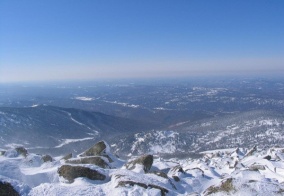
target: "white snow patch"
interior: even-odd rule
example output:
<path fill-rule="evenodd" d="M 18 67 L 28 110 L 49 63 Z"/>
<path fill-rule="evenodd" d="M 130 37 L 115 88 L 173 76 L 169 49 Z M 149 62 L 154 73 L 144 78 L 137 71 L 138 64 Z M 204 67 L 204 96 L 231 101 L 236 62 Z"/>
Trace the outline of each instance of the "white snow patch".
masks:
<path fill-rule="evenodd" d="M 63 139 L 63 142 L 59 145 L 54 148 L 59 148 L 65 145 L 72 143 L 79 142 L 87 140 L 91 140 L 95 138 L 92 137 L 86 137 L 88 138 L 74 139 Z"/>
<path fill-rule="evenodd" d="M 95 99 L 90 97 L 85 97 L 81 96 L 83 97 L 75 97 L 75 99 L 83 101 L 91 101 Z"/>

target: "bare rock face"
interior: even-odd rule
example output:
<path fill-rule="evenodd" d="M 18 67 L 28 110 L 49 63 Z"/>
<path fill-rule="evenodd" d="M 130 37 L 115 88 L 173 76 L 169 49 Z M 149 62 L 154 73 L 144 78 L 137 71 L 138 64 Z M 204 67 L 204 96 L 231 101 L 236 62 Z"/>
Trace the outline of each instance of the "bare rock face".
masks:
<path fill-rule="evenodd" d="M 0 195 L 3 196 L 20 196 L 18 192 L 15 190 L 11 184 L 6 182 L 1 182 L 0 180 Z"/>
<path fill-rule="evenodd" d="M 66 160 L 71 159 L 73 155 L 71 154 L 73 153 L 70 153 L 66 155 L 61 159 Z"/>
<path fill-rule="evenodd" d="M 135 169 L 136 165 L 138 164 L 143 166 L 143 169 L 145 173 L 146 173 L 150 170 L 153 163 L 153 155 L 144 155 L 134 160 L 127 163 L 126 166 L 127 169 L 131 170 Z"/>
<path fill-rule="evenodd" d="M 19 155 L 24 155 L 22 156 L 26 157 L 28 153 L 26 149 L 23 147 L 16 147 L 15 149 Z"/>
<path fill-rule="evenodd" d="M 233 180 L 232 178 L 228 178 L 228 179 L 223 180 L 219 186 L 211 186 L 204 191 L 204 195 L 209 195 L 218 193 L 222 192 L 225 195 L 231 195 L 230 193 L 234 192 L 235 190 L 235 188 L 233 184 Z"/>
<path fill-rule="evenodd" d="M 254 171 L 265 170 L 265 166 L 263 165 L 251 165 L 249 168 L 250 171 Z"/>
<path fill-rule="evenodd" d="M 110 151 L 109 153 L 109 146 L 105 141 L 101 141 L 97 143 L 92 147 L 87 150 L 78 156 L 84 157 L 93 156 L 102 156 L 107 158 L 110 163 L 114 161 L 112 159 L 109 155 Z"/>
<path fill-rule="evenodd" d="M 72 159 L 66 160 L 66 163 L 73 164 L 93 164 L 98 166 L 102 168 L 110 168 L 110 167 L 106 161 L 103 158 L 96 156 L 92 157 L 87 157 Z"/>
<path fill-rule="evenodd" d="M 106 178 L 106 176 L 102 174 L 95 170 L 90 169 L 90 168 L 79 166 L 62 165 L 58 170 L 58 174 L 63 177 L 71 183 L 74 182 L 74 179 L 80 177 L 85 177 L 91 180 L 105 180 Z"/>
<path fill-rule="evenodd" d="M 257 150 L 257 146 L 255 146 L 249 150 L 245 155 L 244 157 L 252 156 Z"/>
<path fill-rule="evenodd" d="M 100 156 L 106 153 L 105 150 L 106 152 L 107 144 L 103 141 L 101 141 L 97 143 L 92 147 L 81 154 L 80 156 L 84 157 L 87 156 Z"/>
<path fill-rule="evenodd" d="M 271 160 L 272 157 L 269 155 L 267 155 L 263 157 L 263 159 L 270 160 Z"/>
<path fill-rule="evenodd" d="M 53 160 L 51 156 L 49 155 L 46 155 L 42 156 L 43 163 L 44 162 L 52 162 Z"/>

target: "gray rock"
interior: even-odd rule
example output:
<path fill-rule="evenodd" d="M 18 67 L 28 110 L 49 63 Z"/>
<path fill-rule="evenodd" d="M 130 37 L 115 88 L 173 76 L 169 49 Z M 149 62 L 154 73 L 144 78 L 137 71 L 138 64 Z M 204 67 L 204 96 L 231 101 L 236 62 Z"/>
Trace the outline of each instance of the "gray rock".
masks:
<path fill-rule="evenodd" d="M 41 159 L 44 161 L 42 162 L 52 162 L 53 160 L 51 156 L 49 155 L 44 155 L 44 157 L 43 155 Z"/>
<path fill-rule="evenodd" d="M 263 165 L 251 165 L 249 168 L 250 171 L 254 171 L 265 170 L 265 166 Z"/>
<path fill-rule="evenodd" d="M 97 143 L 92 147 L 81 154 L 80 156 L 84 157 L 87 156 L 99 156 L 107 153 L 106 152 L 107 144 L 103 141 L 101 141 Z"/>
<path fill-rule="evenodd" d="M 3 196 L 20 196 L 20 195 L 13 187 L 10 183 L 6 182 L 1 182 L 0 180 L 0 195 Z"/>
<path fill-rule="evenodd" d="M 19 155 L 24 155 L 22 156 L 26 157 L 28 153 L 26 149 L 23 147 L 16 147 L 15 149 Z"/>
<path fill-rule="evenodd" d="M 204 191 L 203 195 L 209 195 L 217 193 L 223 193 L 223 195 L 232 195 L 228 193 L 230 193 L 235 191 L 236 190 L 233 184 L 233 179 L 231 178 L 227 178 L 229 179 L 224 179 L 221 183 L 221 184 L 217 186 L 215 185 L 213 185 L 208 188 Z"/>
<path fill-rule="evenodd" d="M 61 159 L 66 160 L 71 159 L 73 155 L 71 154 L 73 153 L 71 153 L 66 155 Z"/>
<path fill-rule="evenodd" d="M 159 189 L 161 192 L 161 196 L 165 196 L 167 192 L 168 193 L 169 192 L 168 189 L 165 188 L 155 184 L 148 184 L 141 182 L 139 182 L 131 180 L 119 180 L 116 185 L 115 188 L 122 187 L 132 186 L 136 185 L 142 187 L 146 189 L 151 188 Z M 121 178 L 122 177 L 124 176 L 118 175 L 114 175 L 113 177 L 117 179 Z"/>
<path fill-rule="evenodd" d="M 271 160 L 272 157 L 269 155 L 265 156 L 264 155 L 263 159 Z"/>
<path fill-rule="evenodd" d="M 110 163 L 113 162 L 112 158 L 110 157 L 108 153 L 109 149 L 109 148 L 108 144 L 104 141 L 101 141 L 97 143 L 92 147 L 81 154 L 79 155 L 80 157 L 97 156 L 102 156 L 107 158 Z"/>
<path fill-rule="evenodd" d="M 66 160 L 66 163 L 75 164 L 93 164 L 98 166 L 102 168 L 110 168 L 110 167 L 106 161 L 100 157 L 98 156 L 94 156 L 96 157 L 87 157 L 72 159 Z"/>
<path fill-rule="evenodd" d="M 257 150 L 257 147 L 255 146 L 249 150 L 245 155 L 244 157 L 252 156 Z"/>
<path fill-rule="evenodd" d="M 143 165 L 143 169 L 145 172 L 146 173 L 150 170 L 153 163 L 153 155 L 144 155 L 134 160 L 127 163 L 126 166 L 127 169 L 131 170 L 135 169 L 137 163 L 138 164 Z"/>
<path fill-rule="evenodd" d="M 58 174 L 63 177 L 71 183 L 74 182 L 74 179 L 80 177 L 85 177 L 91 180 L 105 180 L 106 178 L 106 176 L 105 175 L 100 173 L 97 171 L 86 167 L 78 166 L 62 165 L 58 170 Z"/>

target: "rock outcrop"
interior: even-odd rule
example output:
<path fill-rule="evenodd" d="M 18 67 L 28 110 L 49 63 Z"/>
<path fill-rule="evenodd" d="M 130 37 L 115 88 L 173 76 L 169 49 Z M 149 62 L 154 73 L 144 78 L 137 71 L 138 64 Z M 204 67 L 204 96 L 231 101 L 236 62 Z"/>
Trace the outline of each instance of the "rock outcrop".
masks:
<path fill-rule="evenodd" d="M 53 160 L 53 158 L 49 155 L 46 155 L 42 156 L 43 163 L 44 162 L 52 162 Z"/>
<path fill-rule="evenodd" d="M 80 156 L 80 157 L 97 156 L 102 156 L 107 158 L 109 162 L 113 162 L 113 158 L 111 158 L 110 153 L 109 145 L 104 141 L 100 141 L 97 143 L 92 147 L 87 150 L 78 156 Z"/>
<path fill-rule="evenodd" d="M 73 157 L 72 153 L 70 153 L 66 155 L 61 159 L 66 160 L 71 159 Z"/>
<path fill-rule="evenodd" d="M 18 155 L 21 155 L 25 157 L 27 156 L 28 152 L 24 147 L 16 147 L 15 150 L 17 151 Z"/>
<path fill-rule="evenodd" d="M 97 171 L 86 167 L 78 166 L 62 165 L 58 170 L 58 174 L 67 180 L 71 183 L 74 182 L 74 179 L 80 177 L 85 177 L 91 180 L 105 180 L 106 178 L 106 176 Z"/>
<path fill-rule="evenodd" d="M 143 167 L 144 172 L 146 173 L 150 170 L 153 163 L 153 155 L 144 155 L 140 157 L 127 163 L 126 166 L 127 169 L 132 170 L 136 168 L 137 164 L 140 165 L 144 166 Z"/>
<path fill-rule="evenodd" d="M 109 164 L 102 158 L 98 156 L 93 156 L 95 157 L 89 157 L 77 158 L 66 160 L 66 163 L 73 164 L 93 164 L 98 166 L 102 168 L 110 168 Z"/>
<path fill-rule="evenodd" d="M 6 182 L 1 182 L 0 180 L 0 195 L 3 196 L 20 196 L 20 195 L 13 187 L 10 183 Z"/>

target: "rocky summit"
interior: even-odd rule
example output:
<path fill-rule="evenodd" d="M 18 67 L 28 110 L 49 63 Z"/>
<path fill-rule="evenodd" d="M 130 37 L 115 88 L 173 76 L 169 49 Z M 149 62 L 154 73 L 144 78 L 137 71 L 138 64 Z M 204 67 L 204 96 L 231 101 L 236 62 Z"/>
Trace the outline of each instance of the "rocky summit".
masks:
<path fill-rule="evenodd" d="M 66 156 L 54 157 L 30 153 L 23 147 L 17 147 L 13 149 L 5 149 L 5 153 L 1 154 L 0 159 L 0 195 L 21 195 L 26 196 L 49 195 L 109 195 L 113 196 L 128 195 L 213 195 L 284 195 L 284 149 L 275 147 L 273 148 L 261 149 L 255 146 L 249 149 L 242 148 L 222 149 L 201 152 L 200 158 L 192 158 L 180 159 L 174 158 L 168 159 L 164 159 L 155 155 L 147 154 L 135 157 L 130 157 L 129 160 L 123 160 L 116 157 L 112 152 L 108 144 L 104 141 L 100 141 L 87 150 L 73 157 L 69 155 L 67 160 Z"/>

